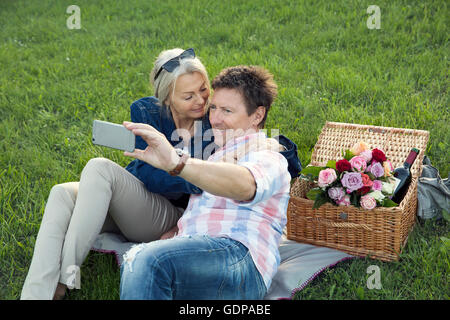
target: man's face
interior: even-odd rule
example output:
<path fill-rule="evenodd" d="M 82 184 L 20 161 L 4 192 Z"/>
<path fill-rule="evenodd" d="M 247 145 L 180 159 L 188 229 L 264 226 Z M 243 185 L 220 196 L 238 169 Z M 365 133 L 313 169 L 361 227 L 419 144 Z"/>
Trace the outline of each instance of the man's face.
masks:
<path fill-rule="evenodd" d="M 236 137 L 256 132 L 258 131 L 258 125 L 260 121 L 260 112 L 255 112 L 249 116 L 247 112 L 244 100 L 241 93 L 235 89 L 221 88 L 214 91 L 210 106 L 210 113 L 209 117 L 214 136 L 214 142 L 220 147 L 226 144 L 227 141 Z"/>

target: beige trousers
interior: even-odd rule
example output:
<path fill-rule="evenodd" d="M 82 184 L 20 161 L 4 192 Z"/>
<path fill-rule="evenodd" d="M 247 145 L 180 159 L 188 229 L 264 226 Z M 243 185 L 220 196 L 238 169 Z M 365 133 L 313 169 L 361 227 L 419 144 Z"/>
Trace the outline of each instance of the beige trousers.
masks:
<path fill-rule="evenodd" d="M 99 233 L 104 232 L 113 232 L 120 233 L 131 242 L 148 242 L 159 239 L 161 235 L 176 225 L 184 210 L 173 206 L 165 197 L 147 191 L 143 183 L 125 169 L 114 162 L 104 158 L 96 158 L 90 160 L 83 169 L 79 182 L 70 182 L 56 185 L 51 189 L 39 231 L 37 236 L 32 261 L 21 294 L 21 299 L 53 299 L 58 282 L 73 286 L 73 271 L 80 268 Z"/>

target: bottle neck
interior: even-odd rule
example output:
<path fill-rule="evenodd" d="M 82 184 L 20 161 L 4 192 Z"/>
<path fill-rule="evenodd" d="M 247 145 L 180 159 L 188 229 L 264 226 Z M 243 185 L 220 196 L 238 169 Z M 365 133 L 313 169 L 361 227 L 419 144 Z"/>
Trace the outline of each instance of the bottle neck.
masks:
<path fill-rule="evenodd" d="M 404 163 L 404 167 L 410 169 L 414 162 L 418 154 L 419 153 L 415 150 L 411 150 L 411 151 L 406 160 Z"/>

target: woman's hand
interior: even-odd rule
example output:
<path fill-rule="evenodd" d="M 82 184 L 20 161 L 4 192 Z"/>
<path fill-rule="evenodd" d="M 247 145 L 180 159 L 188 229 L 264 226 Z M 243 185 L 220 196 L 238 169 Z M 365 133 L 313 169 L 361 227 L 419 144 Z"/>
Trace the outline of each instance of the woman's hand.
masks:
<path fill-rule="evenodd" d="M 162 133 L 151 126 L 146 124 L 129 122 L 124 121 L 123 123 L 124 127 L 131 131 L 137 136 L 141 136 L 148 146 L 145 150 L 135 149 L 132 153 L 124 151 L 124 155 L 138 159 L 147 163 L 157 168 L 167 171 L 174 169 L 178 163 L 179 157 L 173 147 Z"/>

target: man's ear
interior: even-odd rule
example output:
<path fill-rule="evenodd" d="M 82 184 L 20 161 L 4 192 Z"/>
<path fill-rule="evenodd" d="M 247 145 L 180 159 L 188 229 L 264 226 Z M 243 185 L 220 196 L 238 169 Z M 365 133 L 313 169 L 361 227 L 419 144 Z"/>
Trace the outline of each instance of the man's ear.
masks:
<path fill-rule="evenodd" d="M 266 112 L 266 108 L 263 106 L 258 106 L 253 115 L 254 115 L 253 125 L 257 126 L 255 127 L 260 127 L 260 125 L 264 118 Z"/>

